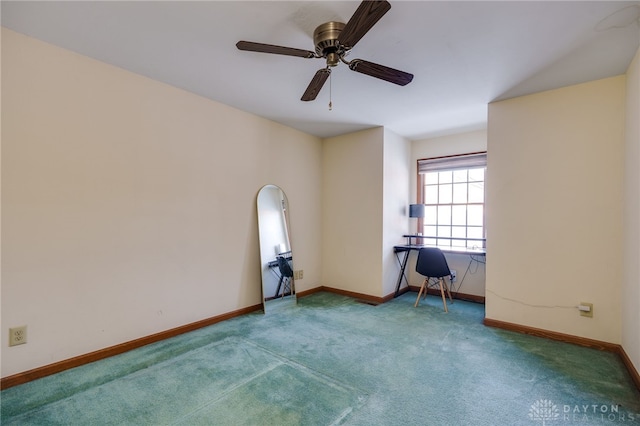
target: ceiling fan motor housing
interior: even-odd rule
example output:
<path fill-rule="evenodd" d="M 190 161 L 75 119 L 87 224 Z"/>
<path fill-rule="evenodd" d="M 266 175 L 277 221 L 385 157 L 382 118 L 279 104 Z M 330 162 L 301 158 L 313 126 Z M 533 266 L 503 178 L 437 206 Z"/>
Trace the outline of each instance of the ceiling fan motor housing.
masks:
<path fill-rule="evenodd" d="M 315 29 L 314 34 L 314 38 L 315 50 L 318 55 L 327 59 L 327 66 L 336 66 L 339 62 L 340 58 L 346 53 L 346 49 L 339 43 L 338 38 L 345 25 L 344 23 L 332 21 L 322 24 Z"/>

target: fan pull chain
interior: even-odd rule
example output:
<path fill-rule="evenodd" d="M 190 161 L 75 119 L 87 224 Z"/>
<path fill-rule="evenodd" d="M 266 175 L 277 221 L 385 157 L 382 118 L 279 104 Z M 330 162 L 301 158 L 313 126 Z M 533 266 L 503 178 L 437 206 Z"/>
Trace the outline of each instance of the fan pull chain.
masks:
<path fill-rule="evenodd" d="M 329 75 L 329 86 L 330 98 L 328 108 L 329 106 L 329 111 L 333 110 L 332 109 L 332 78 L 330 73 Z"/>

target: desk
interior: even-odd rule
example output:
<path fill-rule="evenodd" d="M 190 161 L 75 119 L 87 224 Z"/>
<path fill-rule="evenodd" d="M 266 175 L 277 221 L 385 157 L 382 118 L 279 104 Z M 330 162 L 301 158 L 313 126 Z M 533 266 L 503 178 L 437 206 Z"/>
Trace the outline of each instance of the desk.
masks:
<path fill-rule="evenodd" d="M 401 267 L 395 291 L 394 297 L 398 296 L 403 276 L 409 287 L 409 284 L 405 274 L 405 271 L 409 256 L 411 251 L 418 251 L 422 248 L 427 247 L 436 247 L 432 245 L 410 244 L 405 244 L 403 245 L 398 245 L 394 246 L 394 252 L 395 252 Z M 486 249 L 482 248 L 449 247 L 438 247 L 445 253 L 471 255 L 486 256 Z M 400 259 L 400 253 L 404 253 L 403 259 Z"/>

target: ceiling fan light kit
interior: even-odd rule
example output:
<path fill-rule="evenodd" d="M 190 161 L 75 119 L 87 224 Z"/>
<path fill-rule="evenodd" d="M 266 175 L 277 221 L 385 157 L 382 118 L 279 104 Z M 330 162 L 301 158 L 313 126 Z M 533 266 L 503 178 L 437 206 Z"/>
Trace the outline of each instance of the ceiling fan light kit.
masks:
<path fill-rule="evenodd" d="M 239 41 L 235 46 L 241 50 L 300 57 L 308 59 L 315 58 L 324 58 L 327 66 L 317 71 L 301 98 L 302 101 L 311 101 L 315 99 L 331 73 L 331 67 L 335 67 L 341 62 L 345 63 L 351 70 L 402 86 L 411 82 L 413 78 L 412 74 L 385 66 L 360 59 L 346 60 L 345 56 L 366 33 L 374 26 L 391 7 L 388 1 L 373 1 L 365 0 L 360 5 L 346 24 L 332 21 L 319 25 L 314 32 L 314 38 L 315 52 L 299 49 L 268 44 L 245 41 Z"/>

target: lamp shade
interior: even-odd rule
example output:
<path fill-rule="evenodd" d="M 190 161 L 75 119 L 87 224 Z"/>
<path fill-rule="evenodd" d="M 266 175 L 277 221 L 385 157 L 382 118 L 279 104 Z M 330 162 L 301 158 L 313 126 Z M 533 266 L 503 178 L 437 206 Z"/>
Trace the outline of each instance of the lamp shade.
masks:
<path fill-rule="evenodd" d="M 409 207 L 409 217 L 414 218 L 423 218 L 425 214 L 425 205 L 423 204 L 411 204 Z"/>

